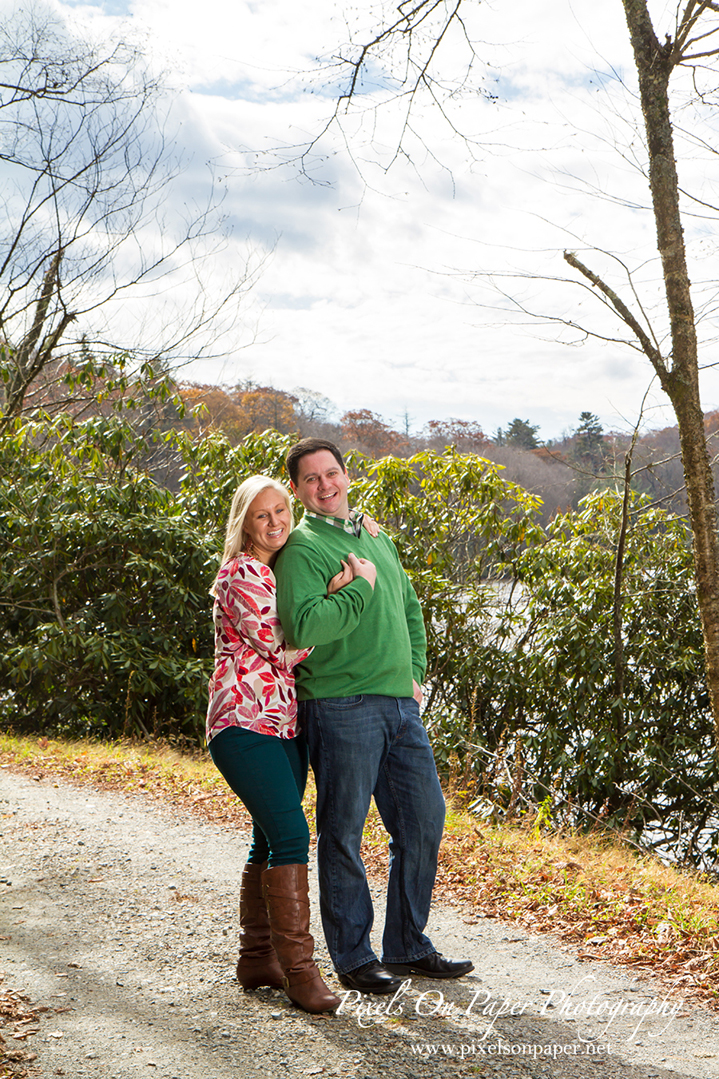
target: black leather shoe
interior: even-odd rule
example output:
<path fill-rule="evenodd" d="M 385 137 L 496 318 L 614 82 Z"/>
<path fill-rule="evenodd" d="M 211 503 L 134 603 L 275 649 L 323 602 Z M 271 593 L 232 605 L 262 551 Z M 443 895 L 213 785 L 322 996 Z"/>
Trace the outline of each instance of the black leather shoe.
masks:
<path fill-rule="evenodd" d="M 378 994 L 394 993 L 402 985 L 402 979 L 394 976 L 376 959 L 343 974 L 338 974 L 338 979 L 343 986 L 365 993 Z"/>
<path fill-rule="evenodd" d="M 385 963 L 386 970 L 398 975 L 418 974 L 425 977 L 443 979 L 457 978 L 474 970 L 474 965 L 470 960 L 456 961 L 444 958 L 440 953 L 435 952 L 424 957 L 404 963 Z"/>

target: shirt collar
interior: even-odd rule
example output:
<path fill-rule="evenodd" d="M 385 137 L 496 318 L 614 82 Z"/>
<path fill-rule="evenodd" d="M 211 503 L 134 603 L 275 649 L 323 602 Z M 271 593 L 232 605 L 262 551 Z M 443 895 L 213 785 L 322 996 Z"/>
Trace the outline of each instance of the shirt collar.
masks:
<path fill-rule="evenodd" d="M 331 526 L 340 528 L 358 538 L 361 534 L 364 514 L 356 509 L 350 510 L 349 519 L 325 516 L 306 510 L 306 516 L 322 521 Z"/>

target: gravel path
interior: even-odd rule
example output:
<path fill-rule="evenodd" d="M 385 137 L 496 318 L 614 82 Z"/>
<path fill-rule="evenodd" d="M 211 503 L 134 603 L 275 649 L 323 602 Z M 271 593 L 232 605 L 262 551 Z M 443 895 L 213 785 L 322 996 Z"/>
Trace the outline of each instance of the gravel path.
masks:
<path fill-rule="evenodd" d="M 477 973 L 447 984 L 414 978 L 397 999 L 363 998 L 364 1012 L 349 998 L 334 1017 L 311 1017 L 295 1009 L 279 991 L 242 992 L 233 979 L 238 885 L 249 836 L 168 810 L 140 797 L 95 792 L 46 779 L 39 782 L 0 767 L 0 968 L 6 977 L 2 988 L 21 992 L 46 1009 L 34 1022 L 5 1026 L 6 1044 L 37 1058 L 28 1066 L 30 1075 L 101 1079 L 155 1076 L 165 1079 L 256 1079 L 319 1075 L 356 1079 L 407 1079 L 459 1075 L 568 1079 L 668 1079 L 675 1076 L 719 1079 L 719 1017 L 666 994 L 659 985 L 599 963 L 578 961 L 567 948 L 547 936 L 532 936 L 514 926 L 476 918 L 468 908 L 437 906 L 428 930 L 444 954 L 472 957 Z M 326 973 L 332 970 L 315 919 L 318 960 Z M 330 973 L 328 980 L 337 993 L 344 992 Z"/>

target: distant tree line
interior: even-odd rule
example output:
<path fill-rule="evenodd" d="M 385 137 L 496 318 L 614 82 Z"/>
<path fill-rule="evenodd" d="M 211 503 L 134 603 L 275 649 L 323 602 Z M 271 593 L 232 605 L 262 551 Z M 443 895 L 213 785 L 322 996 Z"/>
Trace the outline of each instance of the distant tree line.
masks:
<path fill-rule="evenodd" d="M 183 419 L 169 417 L 175 425 L 196 435 L 212 431 L 222 432 L 234 446 L 249 434 L 270 430 L 300 437 L 311 435 L 333 439 L 345 450 L 356 450 L 376 459 L 389 455 L 407 457 L 428 448 L 439 452 L 448 446 L 461 453 L 476 453 L 504 467 L 506 477 L 542 498 L 541 519 L 547 523 L 557 512 L 577 507 L 582 498 L 593 491 L 614 487 L 623 480 L 625 455 L 632 449 L 631 487 L 635 492 L 649 495 L 657 504 L 678 515 L 686 515 L 686 499 L 677 427 L 647 432 L 634 439 L 630 432 L 605 431 L 599 418 L 590 411 L 582 411 L 576 425 L 560 438 L 542 442 L 539 425 L 517 417 L 489 436 L 479 421 L 456 418 L 430 420 L 417 433 L 398 429 L 376 412 L 359 408 L 341 412 L 328 397 L 305 387 L 290 392 L 244 380 L 233 387 L 180 383 L 174 388 L 186 411 Z M 706 436 L 713 439 L 719 432 L 719 411 L 705 415 Z"/>

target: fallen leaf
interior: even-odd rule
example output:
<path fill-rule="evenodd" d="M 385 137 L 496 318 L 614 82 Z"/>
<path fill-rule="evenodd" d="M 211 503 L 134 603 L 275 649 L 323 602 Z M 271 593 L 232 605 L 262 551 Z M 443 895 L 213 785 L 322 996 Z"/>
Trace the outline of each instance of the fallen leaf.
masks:
<path fill-rule="evenodd" d="M 675 934 L 674 929 L 670 922 L 665 920 L 661 922 L 656 926 L 655 931 L 656 936 L 659 943 L 667 943 L 672 940 Z"/>

